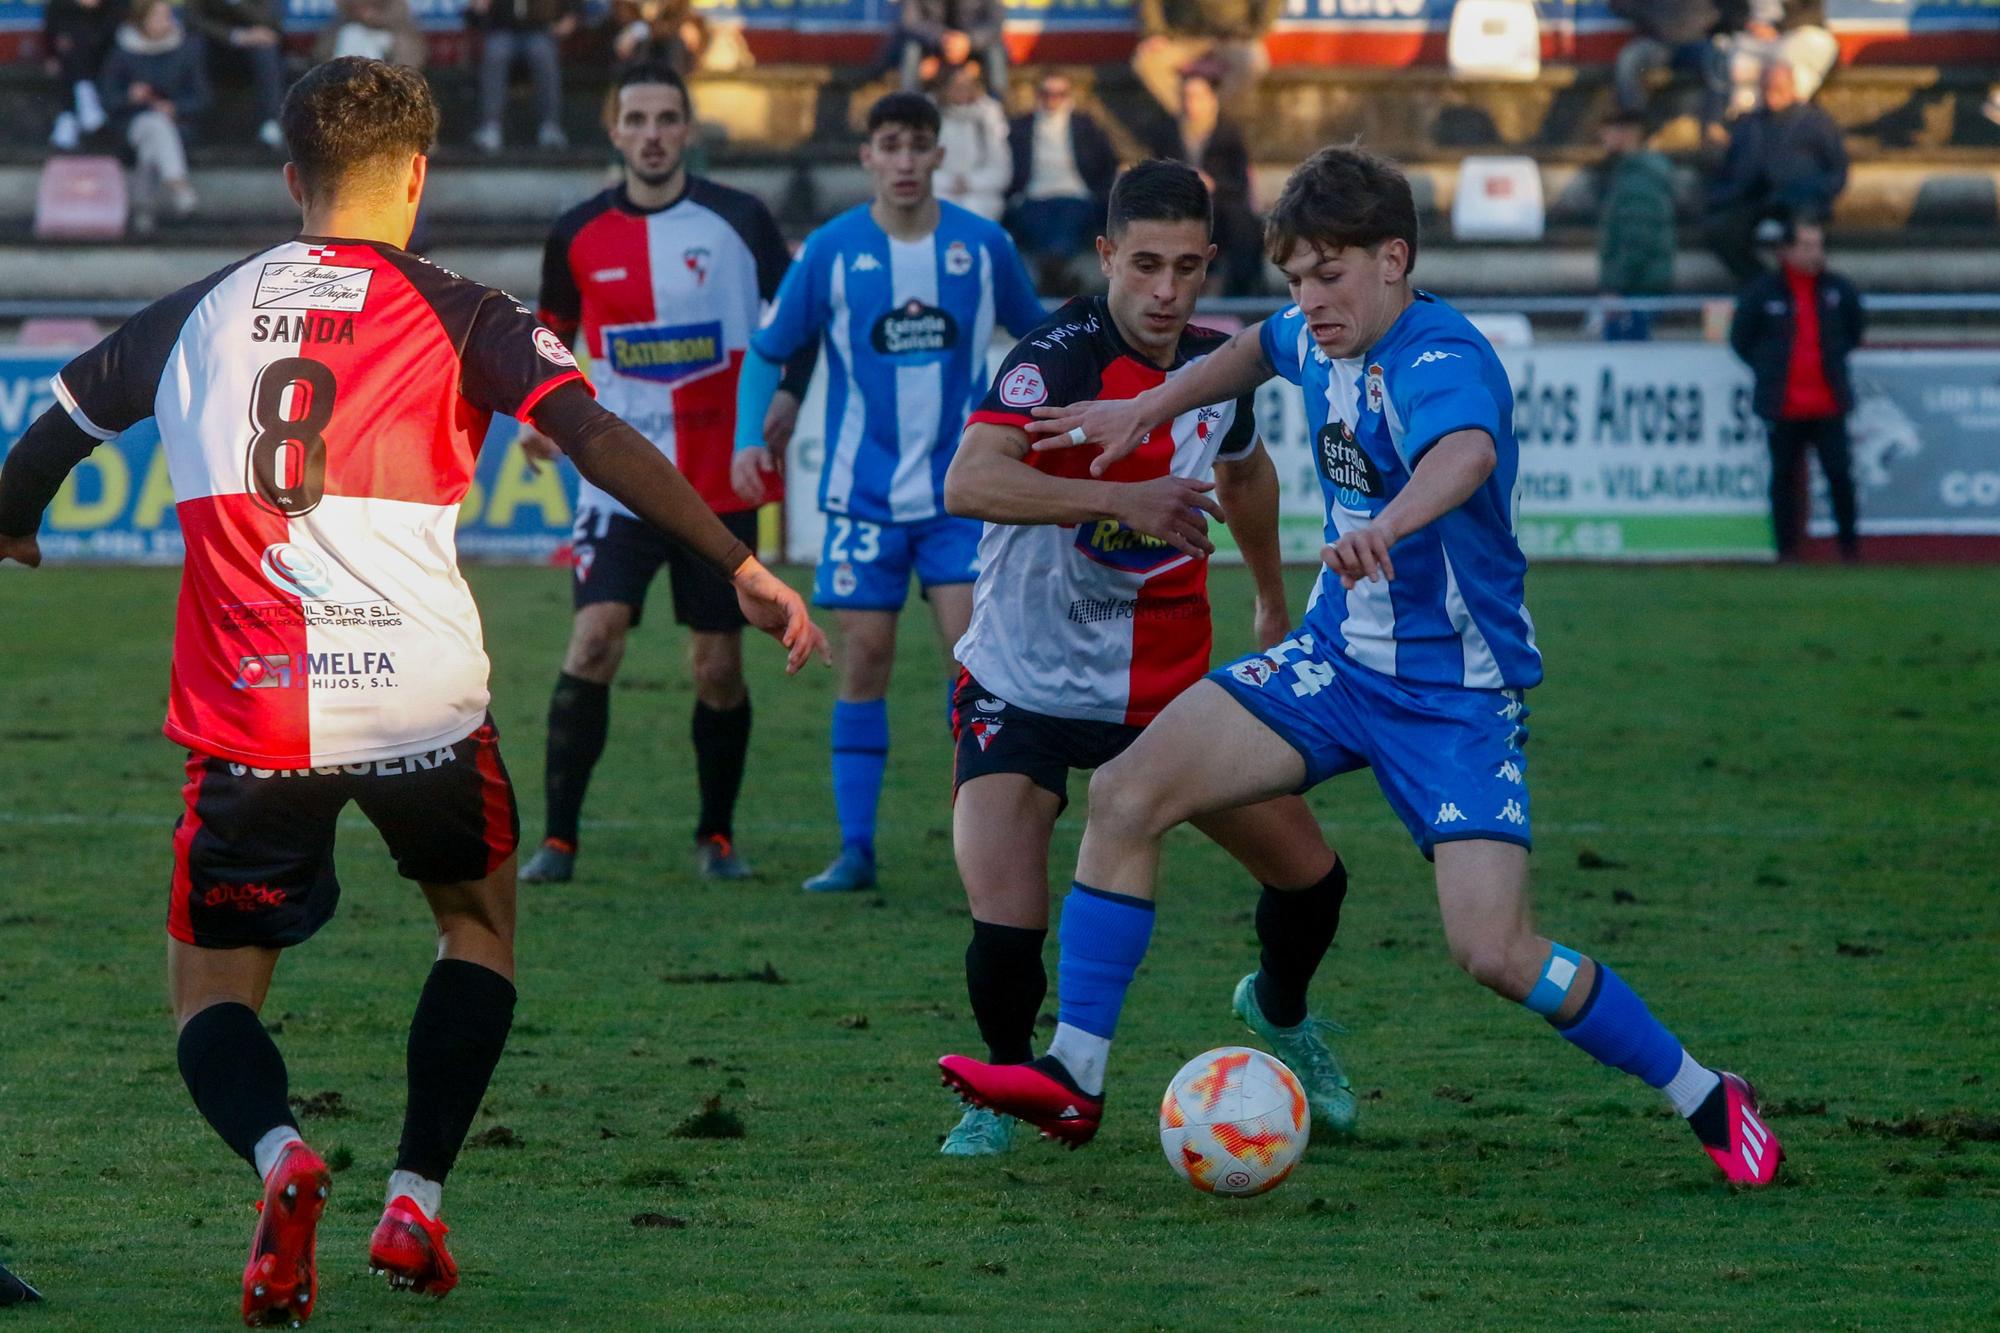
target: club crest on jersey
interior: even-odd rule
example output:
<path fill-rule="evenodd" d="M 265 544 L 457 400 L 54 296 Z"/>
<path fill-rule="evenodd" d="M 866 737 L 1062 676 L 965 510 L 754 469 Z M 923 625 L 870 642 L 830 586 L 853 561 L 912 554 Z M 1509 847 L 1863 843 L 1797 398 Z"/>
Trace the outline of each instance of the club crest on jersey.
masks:
<path fill-rule="evenodd" d="M 998 397 L 1003 404 L 1017 408 L 1028 408 L 1045 404 L 1048 398 L 1048 390 L 1041 370 L 1032 363 L 1023 363 L 1014 368 L 1002 379 L 998 389 Z"/>
<path fill-rule="evenodd" d="M 306 548 L 292 543 L 274 543 L 265 548 L 260 563 L 261 573 L 273 587 L 306 600 L 325 600 L 332 596 L 332 583 L 325 564 L 317 554 Z"/>
<path fill-rule="evenodd" d="M 558 336 L 547 328 L 538 326 L 531 337 L 539 356 L 553 364 L 564 367 L 574 367 L 576 363 L 574 357 Z"/>
<path fill-rule="evenodd" d="M 704 284 L 710 267 L 711 251 L 704 247 L 694 247 L 684 251 L 683 262 L 687 270 L 694 278 L 698 285 Z"/>
<path fill-rule="evenodd" d="M 1078 524 L 1075 544 L 1080 554 L 1093 561 L 1128 573 L 1150 573 L 1168 564 L 1180 562 L 1188 558 L 1163 539 L 1141 533 L 1115 520 L 1108 520 Z"/>
<path fill-rule="evenodd" d="M 252 304 L 255 309 L 359 313 L 364 307 L 373 273 L 371 268 L 336 265 L 315 260 L 311 262 L 267 262 L 262 266 Z M 314 250 L 308 254 L 331 254 L 330 250 Z"/>
<path fill-rule="evenodd" d="M 1278 669 L 1267 657 L 1255 657 L 1236 663 L 1229 668 L 1231 676 L 1240 683 L 1255 688 L 1260 688 L 1274 678 Z"/>
<path fill-rule="evenodd" d="M 992 742 L 1002 732 L 1004 724 L 999 721 L 986 718 L 975 718 L 970 724 L 969 728 L 979 746 L 981 752 L 985 752 Z"/>
<path fill-rule="evenodd" d="M 1368 366 L 1366 376 L 1366 397 L 1369 410 L 1378 413 L 1383 412 L 1386 400 L 1386 390 L 1384 378 L 1384 370 L 1381 364 L 1375 363 Z"/>
<path fill-rule="evenodd" d="M 612 370 L 621 375 L 662 383 L 679 381 L 723 363 L 727 359 L 720 320 L 695 324 L 614 326 L 603 329 L 605 358 Z"/>
<path fill-rule="evenodd" d="M 944 258 L 944 266 L 947 273 L 952 276 L 964 276 L 973 269 L 973 256 L 963 241 L 954 240 L 947 247 Z"/>
<path fill-rule="evenodd" d="M 1194 429 L 1196 439 L 1205 442 L 1212 432 L 1213 425 L 1222 418 L 1224 409 L 1219 406 L 1205 406 L 1197 410 Z"/>
<path fill-rule="evenodd" d="M 1378 470 L 1357 441 L 1351 427 L 1344 422 L 1328 421 L 1321 429 L 1315 454 L 1317 466 L 1324 481 L 1335 490 L 1337 500 L 1343 507 L 1354 510 L 1367 510 L 1367 500 L 1380 498 L 1385 490 Z"/>
<path fill-rule="evenodd" d="M 877 353 L 883 355 L 928 354 L 951 350 L 958 341 L 958 328 L 954 317 L 948 312 L 913 298 L 877 320 L 871 332 L 871 344 Z"/>

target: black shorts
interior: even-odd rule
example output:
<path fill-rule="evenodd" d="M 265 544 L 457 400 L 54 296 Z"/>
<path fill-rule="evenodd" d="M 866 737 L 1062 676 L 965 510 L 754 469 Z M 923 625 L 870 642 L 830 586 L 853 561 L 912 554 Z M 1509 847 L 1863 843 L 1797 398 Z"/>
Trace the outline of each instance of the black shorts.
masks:
<path fill-rule="evenodd" d="M 355 802 L 383 836 L 403 878 L 444 885 L 479 880 L 494 872 L 516 849 L 519 827 L 515 798 L 490 718 L 458 743 L 414 755 L 329 768 L 272 771 L 190 751 L 184 813 L 176 823 L 168 929 L 174 939 L 206 948 L 283 947 L 302 943 L 333 917 L 340 892 L 333 859 L 337 818 L 350 801 Z"/>
<path fill-rule="evenodd" d="M 662 564 L 669 566 L 675 622 L 699 632 L 733 632 L 747 626 L 731 582 L 681 544 L 634 517 L 585 506 L 579 510 L 571 537 L 576 564 L 572 606 L 577 609 L 600 603 L 621 603 L 631 607 L 633 626 L 639 625 L 648 589 Z M 754 551 L 758 543 L 758 515 L 755 509 L 717 515 L 725 527 Z"/>
<path fill-rule="evenodd" d="M 1143 730 L 1142 726 L 1063 718 L 1033 712 L 1005 702 L 987 692 L 968 672 L 962 672 L 953 700 L 952 724 L 955 743 L 954 790 L 974 778 L 999 773 L 1021 774 L 1067 803 L 1067 778 L 1071 769 L 1096 769 L 1122 754 Z"/>

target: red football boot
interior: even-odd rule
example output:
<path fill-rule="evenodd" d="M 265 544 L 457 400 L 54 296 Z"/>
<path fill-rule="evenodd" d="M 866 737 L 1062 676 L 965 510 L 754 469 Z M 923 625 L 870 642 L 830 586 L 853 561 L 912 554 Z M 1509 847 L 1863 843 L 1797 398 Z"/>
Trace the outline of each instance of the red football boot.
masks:
<path fill-rule="evenodd" d="M 1701 1109 L 1690 1120 L 1709 1155 L 1730 1183 L 1760 1188 L 1773 1182 L 1784 1155 L 1779 1142 L 1757 1113 L 1755 1088 L 1737 1074 L 1718 1071 L 1721 1082 Z"/>
<path fill-rule="evenodd" d="M 1061 1142 L 1074 1149 L 1090 1141 L 1098 1130 L 1103 1110 L 1103 1097 L 1086 1095 L 1076 1086 L 1061 1062 L 1047 1055 L 1026 1064 L 993 1065 L 954 1054 L 939 1058 L 943 1083 L 973 1104 L 1015 1117 L 1035 1126 L 1045 1138 Z"/>
<path fill-rule="evenodd" d="M 430 1294 L 441 1299 L 458 1284 L 458 1270 L 443 1241 L 448 1229 L 441 1221 L 428 1218 L 410 1197 L 401 1194 L 389 1202 L 369 1242 L 370 1271 L 388 1276 L 392 1288 Z"/>
<path fill-rule="evenodd" d="M 260 1214 L 243 1280 L 242 1316 L 247 1326 L 298 1326 L 313 1314 L 316 1297 L 316 1229 L 330 1192 L 330 1174 L 323 1160 L 301 1141 L 289 1146 L 266 1180 L 264 1197 L 257 1205 Z"/>

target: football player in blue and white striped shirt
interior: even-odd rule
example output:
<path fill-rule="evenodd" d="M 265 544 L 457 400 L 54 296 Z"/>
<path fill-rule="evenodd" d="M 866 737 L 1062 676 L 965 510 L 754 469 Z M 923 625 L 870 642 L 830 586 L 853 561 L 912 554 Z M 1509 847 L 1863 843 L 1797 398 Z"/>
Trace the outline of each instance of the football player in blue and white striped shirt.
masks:
<path fill-rule="evenodd" d="M 996 326 L 1024 335 L 1045 316 L 1013 243 L 998 225 L 935 197 L 931 178 L 943 159 L 937 108 L 921 95 L 895 92 L 877 101 L 869 114 L 861 161 L 875 183 L 875 199 L 838 216 L 810 234 L 746 355 L 739 387 L 734 481 L 746 502 L 758 503 L 771 459 L 761 427 L 785 362 L 814 339 L 822 339 L 828 383 L 825 454 L 819 498 L 827 523 L 813 601 L 834 610 L 841 627 L 840 687 L 832 722 L 832 775 L 843 845 L 837 860 L 803 886 L 813 892 L 871 888 L 876 881 L 874 830 L 889 737 L 885 696 L 893 660 L 896 624 L 914 570 L 948 652 L 968 627 L 982 524 L 945 513 L 942 484 L 969 413 L 988 384 L 988 351 Z"/>

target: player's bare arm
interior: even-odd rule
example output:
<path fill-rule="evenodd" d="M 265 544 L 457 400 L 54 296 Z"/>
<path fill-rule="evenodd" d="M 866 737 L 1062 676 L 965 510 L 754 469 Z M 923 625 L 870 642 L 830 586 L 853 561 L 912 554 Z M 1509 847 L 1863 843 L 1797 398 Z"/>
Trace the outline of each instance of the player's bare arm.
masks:
<path fill-rule="evenodd" d="M 1254 630 L 1258 648 L 1270 648 L 1288 636 L 1291 626 L 1287 605 L 1279 540 L 1279 479 L 1274 463 L 1260 438 L 1249 454 L 1233 460 L 1219 460 L 1215 465 L 1216 493 L 1232 536 L 1252 576 L 1255 588 Z"/>
<path fill-rule="evenodd" d="M 1469 500 L 1491 474 L 1498 460 L 1492 438 L 1483 430 L 1460 430 L 1444 436 L 1425 453 L 1412 473 L 1410 482 L 1371 522 L 1346 533 L 1323 551 L 1323 561 L 1340 576 L 1344 588 L 1351 589 L 1362 580 L 1394 580 L 1395 572 L 1389 548 Z"/>
<path fill-rule="evenodd" d="M 1030 447 L 1025 430 L 992 422 L 979 422 L 969 426 L 946 476 L 944 495 L 947 510 L 954 515 L 1005 524 L 1076 524 L 1111 520 L 1164 541 L 1191 557 L 1213 554 L 1204 514 L 1223 517 L 1223 510 L 1209 494 L 1214 484 L 1171 475 L 1142 482 L 1111 482 L 1051 476 L 1024 462 Z"/>
<path fill-rule="evenodd" d="M 830 664 L 831 656 L 823 632 L 813 623 L 799 594 L 769 572 L 726 528 L 677 469 L 634 429 L 598 405 L 581 386 L 567 385 L 548 394 L 532 412 L 533 423 L 568 454 L 582 475 L 630 508 L 637 516 L 685 544 L 733 581 L 745 615 L 755 627 L 780 640 L 787 650 L 787 672 L 796 674 L 814 654 Z"/>
<path fill-rule="evenodd" d="M 43 513 L 67 476 L 100 441 L 80 428 L 60 407 L 52 407 L 34 422 L 7 455 L 4 468 L 0 468 L 0 561 L 12 560 L 29 567 L 39 567 L 41 554 L 36 534 Z"/>
<path fill-rule="evenodd" d="M 1038 452 L 1090 443 L 1099 445 L 1102 453 L 1091 463 L 1092 476 L 1100 476 L 1114 463 L 1136 450 L 1159 424 L 1200 407 L 1248 395 L 1273 376 L 1274 369 L 1262 349 L 1261 322 L 1240 332 L 1220 349 L 1171 379 L 1130 399 L 1079 402 L 1059 407 L 1037 407 L 1027 429 Z"/>

